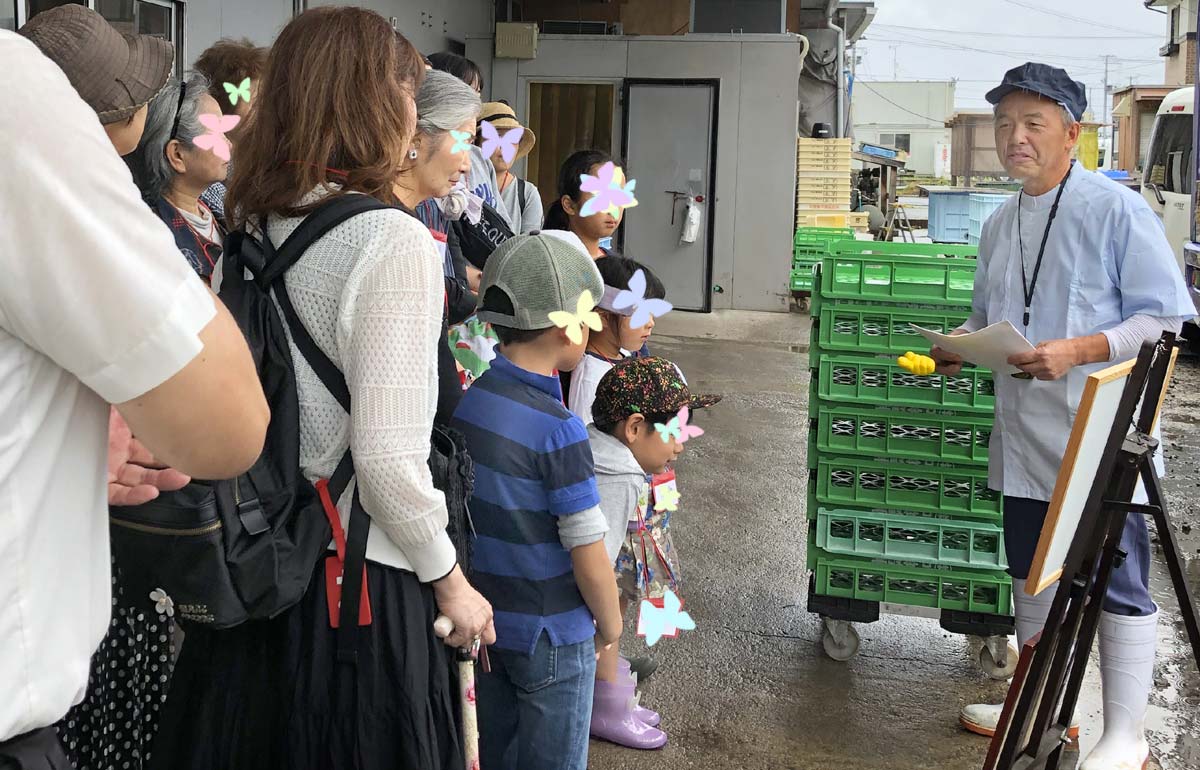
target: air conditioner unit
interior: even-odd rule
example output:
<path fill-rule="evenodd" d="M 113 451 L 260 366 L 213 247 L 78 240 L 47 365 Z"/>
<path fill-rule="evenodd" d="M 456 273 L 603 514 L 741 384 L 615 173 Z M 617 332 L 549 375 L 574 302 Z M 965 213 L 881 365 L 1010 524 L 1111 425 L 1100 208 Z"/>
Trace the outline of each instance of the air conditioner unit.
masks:
<path fill-rule="evenodd" d="M 496 24 L 495 37 L 495 57 L 499 59 L 532 59 L 536 58 L 538 35 L 537 25 L 533 23 L 523 23 L 501 22 Z"/>
<path fill-rule="evenodd" d="M 574 20 L 544 20 L 541 25 L 541 33 L 546 34 L 605 35 L 609 34 L 609 23 L 604 21 Z"/>

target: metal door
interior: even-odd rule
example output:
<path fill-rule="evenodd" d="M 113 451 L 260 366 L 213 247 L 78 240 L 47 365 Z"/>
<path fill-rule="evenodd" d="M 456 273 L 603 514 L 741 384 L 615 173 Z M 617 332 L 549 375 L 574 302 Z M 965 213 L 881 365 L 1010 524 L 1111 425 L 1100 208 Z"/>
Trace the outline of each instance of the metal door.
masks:
<path fill-rule="evenodd" d="M 624 82 L 624 125 L 622 145 L 629 177 L 636 180 L 637 207 L 626 210 L 621 236 L 622 252 L 650 267 L 666 286 L 668 300 L 679 309 L 709 312 L 710 304 L 717 126 L 718 80 L 639 80 L 629 79 Z M 697 199 L 701 218 L 699 231 L 693 243 L 680 243 L 689 195 Z"/>

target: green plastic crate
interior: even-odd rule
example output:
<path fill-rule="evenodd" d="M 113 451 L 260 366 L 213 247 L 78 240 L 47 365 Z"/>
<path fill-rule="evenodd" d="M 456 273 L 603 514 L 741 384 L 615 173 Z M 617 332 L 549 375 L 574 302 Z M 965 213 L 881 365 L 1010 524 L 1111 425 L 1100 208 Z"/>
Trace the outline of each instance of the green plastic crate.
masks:
<path fill-rule="evenodd" d="M 794 245 L 799 247 L 817 245 L 824 249 L 832 242 L 842 240 L 855 240 L 855 231 L 851 228 L 831 228 L 810 227 L 797 229 L 794 238 Z"/>
<path fill-rule="evenodd" d="M 806 267 L 802 265 L 794 265 L 790 275 L 790 287 L 792 291 L 805 291 L 812 292 L 815 287 L 814 275 L 811 264 Z"/>
<path fill-rule="evenodd" d="M 816 549 L 809 552 L 809 567 L 814 573 L 816 594 L 821 595 L 938 609 L 1011 616 L 1011 579 L 1003 572 L 970 571 L 915 566 L 829 555 Z"/>
<path fill-rule="evenodd" d="M 830 245 L 830 253 L 834 256 L 865 255 L 879 255 L 925 257 L 966 257 L 973 258 L 978 256 L 978 245 L 960 244 L 927 244 L 890 241 L 856 241 L 840 240 Z"/>
<path fill-rule="evenodd" d="M 988 488 L 986 468 L 883 461 L 820 453 L 814 473 L 817 499 L 823 506 L 847 506 L 861 508 L 878 508 L 964 517 L 976 520 L 1001 521 L 1002 495 Z"/>
<path fill-rule="evenodd" d="M 993 420 L 985 416 L 947 415 L 835 404 L 810 404 L 810 414 L 817 413 L 816 447 L 818 451 L 894 459 L 986 465 Z"/>
<path fill-rule="evenodd" d="M 1002 527 L 993 524 L 940 517 L 847 509 L 828 509 L 817 506 L 815 518 L 816 545 L 828 553 L 859 558 L 884 559 L 972 569 L 1003 570 L 1007 568 Z"/>
<path fill-rule="evenodd" d="M 991 415 L 995 405 L 994 384 L 990 370 L 968 368 L 953 376 L 912 374 L 899 366 L 893 358 L 865 357 L 831 354 L 820 358 L 820 367 L 814 378 L 817 396 L 822 400 L 897 407 L 947 409 Z"/>
<path fill-rule="evenodd" d="M 826 257 L 822 269 L 820 291 L 827 298 L 876 302 L 936 304 L 970 308 L 976 263 L 974 259 L 937 259 L 926 257 L 851 254 Z"/>
<path fill-rule="evenodd" d="M 843 351 L 901 356 L 907 351 L 924 352 L 929 350 L 929 342 L 912 328 L 912 323 L 936 331 L 947 333 L 962 325 L 970 314 L 967 310 L 948 310 L 905 308 L 838 301 L 834 303 L 822 303 L 819 315 L 818 342 L 822 348 L 831 351 Z"/>

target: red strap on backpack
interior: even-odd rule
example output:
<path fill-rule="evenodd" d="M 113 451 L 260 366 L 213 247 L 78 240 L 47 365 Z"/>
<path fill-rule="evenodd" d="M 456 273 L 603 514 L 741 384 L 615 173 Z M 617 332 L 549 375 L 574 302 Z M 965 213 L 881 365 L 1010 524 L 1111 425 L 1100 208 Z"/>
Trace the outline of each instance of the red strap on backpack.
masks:
<path fill-rule="evenodd" d="M 340 521 L 340 515 L 328 489 L 329 483 L 327 479 L 320 479 L 315 485 L 326 516 L 330 524 L 336 549 L 336 556 L 329 556 L 325 561 L 325 573 L 330 623 L 332 628 L 339 628 L 340 619 L 341 587 L 343 579 L 346 544 L 345 532 Z M 371 625 L 372 616 L 368 593 L 366 568 L 364 563 L 361 598 L 359 608 L 359 626 Z"/>

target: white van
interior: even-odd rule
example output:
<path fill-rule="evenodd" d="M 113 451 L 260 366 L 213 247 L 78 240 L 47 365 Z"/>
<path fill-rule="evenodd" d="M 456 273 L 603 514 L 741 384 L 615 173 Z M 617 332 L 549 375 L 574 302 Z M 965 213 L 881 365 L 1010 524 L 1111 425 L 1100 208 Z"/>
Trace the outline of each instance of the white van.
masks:
<path fill-rule="evenodd" d="M 1193 157 L 1194 86 L 1172 91 L 1163 101 L 1158 111 L 1142 180 L 1142 195 L 1162 220 L 1168 239 L 1175 251 L 1178 262 L 1188 284 L 1194 304 L 1200 314 L 1200 244 L 1192 242 L 1192 192 L 1196 172 Z M 1190 323 L 1187 329 L 1189 338 L 1198 332 Z"/>

